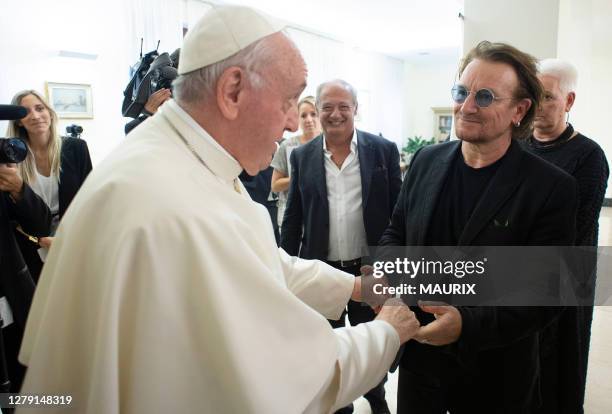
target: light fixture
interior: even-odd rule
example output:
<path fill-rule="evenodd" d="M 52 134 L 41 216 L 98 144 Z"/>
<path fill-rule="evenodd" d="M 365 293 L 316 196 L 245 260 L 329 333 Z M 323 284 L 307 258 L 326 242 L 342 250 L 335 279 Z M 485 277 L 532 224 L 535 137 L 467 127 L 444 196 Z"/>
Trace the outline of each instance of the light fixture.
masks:
<path fill-rule="evenodd" d="M 62 57 L 74 58 L 88 60 L 96 60 L 98 56 L 97 54 L 83 52 L 75 51 L 64 50 L 60 50 L 58 53 L 59 56 Z"/>

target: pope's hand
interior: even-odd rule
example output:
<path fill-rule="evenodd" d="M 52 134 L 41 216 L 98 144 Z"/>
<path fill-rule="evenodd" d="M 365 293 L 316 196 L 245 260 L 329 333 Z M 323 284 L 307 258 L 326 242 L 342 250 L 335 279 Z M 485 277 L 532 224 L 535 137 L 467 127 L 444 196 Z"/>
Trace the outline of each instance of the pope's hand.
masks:
<path fill-rule="evenodd" d="M 420 328 L 420 324 L 415 315 L 405 303 L 399 298 L 393 298 L 386 301 L 382 307 L 376 318 L 378 320 L 384 320 L 393 326 L 398 333 L 400 340 L 400 344 L 402 344 L 413 338 Z"/>
<path fill-rule="evenodd" d="M 413 338 L 421 343 L 438 346 L 450 344 L 455 342 L 459 339 L 462 329 L 462 318 L 460 313 L 457 308 L 449 305 L 435 305 L 420 303 L 419 306 L 423 311 L 433 314 L 436 320 L 422 327 Z"/>

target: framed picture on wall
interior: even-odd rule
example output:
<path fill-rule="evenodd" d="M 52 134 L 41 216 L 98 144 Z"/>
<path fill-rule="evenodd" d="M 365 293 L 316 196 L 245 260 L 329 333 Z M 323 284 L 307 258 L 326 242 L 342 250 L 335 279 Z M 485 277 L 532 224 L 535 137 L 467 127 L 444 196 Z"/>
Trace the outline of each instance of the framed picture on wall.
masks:
<path fill-rule="evenodd" d="M 46 86 L 47 98 L 50 105 L 56 112 L 59 118 L 69 119 L 72 118 L 93 118 L 93 110 L 91 85 L 85 84 L 77 84 L 63 83 L 47 82 Z"/>
<path fill-rule="evenodd" d="M 451 133 L 452 123 L 452 118 L 453 116 L 451 107 L 433 107 L 432 109 L 434 113 L 434 131 L 433 135 L 438 143 L 446 140 Z"/>

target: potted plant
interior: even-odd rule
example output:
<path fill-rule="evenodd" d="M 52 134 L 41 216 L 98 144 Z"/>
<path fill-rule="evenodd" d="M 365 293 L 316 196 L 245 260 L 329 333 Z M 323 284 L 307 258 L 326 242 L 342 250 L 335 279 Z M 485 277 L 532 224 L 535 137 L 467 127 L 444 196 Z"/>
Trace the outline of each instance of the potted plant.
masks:
<path fill-rule="evenodd" d="M 408 137 L 404 146 L 401 151 L 401 157 L 406 169 L 409 164 L 412 158 L 415 153 L 421 148 L 425 146 L 430 145 L 435 143 L 435 138 L 425 139 L 421 136 L 416 136 L 412 137 Z M 404 167 L 404 165 L 401 166 Z"/>

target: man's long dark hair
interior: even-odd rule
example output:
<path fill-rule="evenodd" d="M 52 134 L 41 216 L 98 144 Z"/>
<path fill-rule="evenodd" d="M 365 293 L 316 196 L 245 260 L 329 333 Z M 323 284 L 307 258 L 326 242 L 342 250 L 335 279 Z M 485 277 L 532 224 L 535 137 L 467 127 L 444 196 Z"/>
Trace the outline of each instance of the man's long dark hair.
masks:
<path fill-rule="evenodd" d="M 519 127 L 514 128 L 513 137 L 521 139 L 528 137 L 531 132 L 536 111 L 543 97 L 543 88 L 537 77 L 537 59 L 529 54 L 525 53 L 510 45 L 503 43 L 494 43 L 487 41 L 482 41 L 468 53 L 461 62 L 458 74 L 459 78 L 469 63 L 475 59 L 491 62 L 505 63 L 511 66 L 514 70 L 518 78 L 519 85 L 514 94 L 514 100 L 527 99 L 531 100 L 531 106 L 522 120 Z"/>

